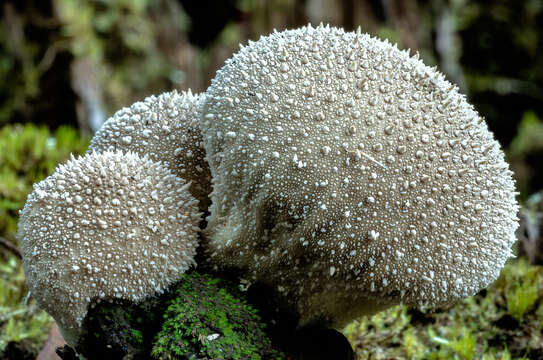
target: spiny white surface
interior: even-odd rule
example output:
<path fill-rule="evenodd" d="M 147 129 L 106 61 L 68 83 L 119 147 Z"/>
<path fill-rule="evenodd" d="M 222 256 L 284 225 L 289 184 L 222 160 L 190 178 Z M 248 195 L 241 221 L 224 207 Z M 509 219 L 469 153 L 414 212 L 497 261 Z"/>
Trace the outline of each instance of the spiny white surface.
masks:
<path fill-rule="evenodd" d="M 209 241 L 210 257 L 220 267 L 242 268 L 254 279 L 274 286 L 297 306 L 304 322 L 322 316 L 338 327 L 362 313 L 370 313 L 399 302 L 420 306 L 443 306 L 475 293 L 496 279 L 505 261 L 510 257 L 517 221 L 514 183 L 503 153 L 482 119 L 443 75 L 395 46 L 365 34 L 348 32 L 334 27 L 309 27 L 273 33 L 249 44 L 233 56 L 217 74 L 206 94 L 201 127 L 213 179 L 212 206 L 205 234 Z"/>
<path fill-rule="evenodd" d="M 211 183 L 209 167 L 206 162 L 202 138 L 198 124 L 201 112 L 201 107 L 204 95 L 200 94 L 193 95 L 190 90 L 179 94 L 176 90 L 156 96 L 149 96 L 143 101 L 135 103 L 118 111 L 104 123 L 92 139 L 88 152 L 96 151 L 101 152 L 118 150 L 134 152 L 141 156 L 147 155 L 152 160 L 156 162 L 160 161 L 176 175 L 190 182 L 190 193 L 200 201 L 199 206 L 201 212 L 206 211 L 210 201 L 208 196 L 211 191 Z"/>
<path fill-rule="evenodd" d="M 126 299 L 137 302 L 150 295 L 161 292 L 191 265 L 196 251 L 198 226 L 201 216 L 198 212 L 197 201 L 188 191 L 188 185 L 161 164 L 131 153 L 118 152 L 94 152 L 60 165 L 52 175 L 35 185 L 21 213 L 18 228 L 18 239 L 23 257 L 23 266 L 29 289 L 39 305 L 55 318 L 73 347 L 91 299 Z"/>

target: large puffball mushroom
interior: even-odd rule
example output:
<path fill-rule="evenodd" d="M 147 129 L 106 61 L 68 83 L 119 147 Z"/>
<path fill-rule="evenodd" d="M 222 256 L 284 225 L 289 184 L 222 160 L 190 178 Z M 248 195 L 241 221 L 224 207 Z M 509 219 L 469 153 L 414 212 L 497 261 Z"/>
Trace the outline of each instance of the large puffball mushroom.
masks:
<path fill-rule="evenodd" d="M 297 307 L 303 324 L 321 317 L 337 328 L 357 316 L 371 313 L 400 302 L 417 306 L 443 306 L 475 293 L 495 280 L 511 252 L 517 221 L 514 182 L 499 145 L 477 112 L 443 75 L 395 46 L 365 34 L 344 31 L 337 28 L 308 26 L 299 29 L 273 33 L 243 47 L 218 72 L 207 92 L 202 114 L 201 128 L 213 179 L 212 206 L 205 235 L 211 260 L 217 267 L 241 268 L 252 279 L 272 285 Z"/>
<path fill-rule="evenodd" d="M 23 257 L 23 266 L 29 288 L 38 305 L 55 318 L 68 344 L 74 347 L 81 332 L 81 325 L 91 300 L 125 299 L 138 302 L 151 295 L 161 292 L 192 265 L 197 246 L 198 224 L 202 215 L 198 212 L 197 201 L 188 191 L 188 184 L 161 164 L 153 162 L 146 157 L 140 158 L 137 154 L 117 152 L 91 153 L 60 165 L 52 175 L 35 185 L 21 213 L 18 228 L 18 239 Z"/>
<path fill-rule="evenodd" d="M 135 152 L 141 156 L 147 155 L 152 160 L 156 162 L 160 161 L 169 168 L 176 175 L 191 183 L 190 192 L 199 202 L 200 211 L 206 211 L 210 201 L 208 196 L 211 191 L 211 183 L 209 167 L 205 160 L 202 137 L 198 125 L 204 94 L 194 94 L 189 90 L 180 94 L 176 90 L 156 96 L 149 96 L 143 101 L 135 103 L 118 111 L 103 124 L 92 139 L 88 152 L 97 151 L 97 152 L 118 150 Z"/>

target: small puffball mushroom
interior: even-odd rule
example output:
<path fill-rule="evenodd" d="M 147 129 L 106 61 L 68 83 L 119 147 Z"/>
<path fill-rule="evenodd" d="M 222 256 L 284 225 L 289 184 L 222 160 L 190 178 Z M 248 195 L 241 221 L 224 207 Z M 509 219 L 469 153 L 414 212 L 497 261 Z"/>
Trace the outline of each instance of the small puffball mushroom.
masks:
<path fill-rule="evenodd" d="M 206 93 L 201 126 L 213 180 L 212 204 L 205 236 L 209 242 L 209 255 L 216 266 L 242 269 L 253 279 L 273 286 L 296 306 L 303 324 L 319 318 L 327 319 L 332 326 L 339 327 L 361 314 L 370 314 L 397 303 L 424 306 L 443 306 L 475 293 L 496 279 L 505 261 L 510 257 L 517 221 L 514 183 L 500 147 L 477 112 L 443 75 L 395 46 L 365 34 L 344 31 L 337 28 L 308 26 L 303 28 L 274 33 L 242 48 L 220 70 Z"/>
<path fill-rule="evenodd" d="M 197 245 L 198 225 L 202 215 L 198 212 L 197 201 L 188 191 L 188 184 L 161 164 L 133 153 L 111 152 L 107 151 L 101 154 L 94 152 L 60 165 L 52 175 L 35 185 L 21 213 L 18 228 L 18 239 L 23 257 L 23 266 L 29 288 L 38 305 L 55 318 L 67 342 L 72 346 L 76 344 L 89 303 L 94 299 L 105 300 L 120 298 L 138 302 L 149 296 L 163 291 L 193 264 Z"/>
<path fill-rule="evenodd" d="M 88 152 L 97 151 L 97 152 L 118 150 L 134 152 L 141 156 L 148 155 L 152 161 L 160 161 L 164 164 L 176 175 L 191 183 L 190 188 L 190 193 L 200 201 L 199 206 L 201 212 L 206 211 L 210 201 L 208 196 L 211 191 L 211 183 L 209 167 L 206 162 L 202 138 L 198 125 L 201 109 L 201 105 L 204 95 L 200 94 L 193 95 L 190 90 L 179 94 L 176 90 L 156 96 L 149 96 L 143 101 L 135 103 L 118 111 L 102 125 L 91 141 Z"/>

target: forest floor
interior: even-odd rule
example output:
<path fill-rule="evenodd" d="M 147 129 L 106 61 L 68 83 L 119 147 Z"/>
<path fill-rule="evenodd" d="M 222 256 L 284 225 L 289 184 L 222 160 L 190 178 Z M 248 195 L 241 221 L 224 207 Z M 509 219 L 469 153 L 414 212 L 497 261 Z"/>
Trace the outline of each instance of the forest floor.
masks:
<path fill-rule="evenodd" d="M 492 286 L 450 308 L 433 311 L 421 311 L 402 306 L 396 307 L 370 317 L 363 318 L 348 325 L 343 331 L 351 343 L 359 359 L 485 359 L 543 359 L 543 267 L 531 265 L 524 257 L 508 261 L 500 277 Z M 65 161 L 71 153 L 80 154 L 85 151 L 89 140 L 79 136 L 76 130 L 64 126 L 53 132 L 44 127 L 15 125 L 0 128 L 0 240 L 9 246 L 0 246 L 0 359 L 15 358 L 6 354 L 18 354 L 16 359 L 34 359 L 44 344 L 54 321 L 46 313 L 38 309 L 32 298 L 25 304 L 27 292 L 20 256 L 17 252 L 15 236 L 18 214 L 33 184 L 51 173 L 58 164 Z"/>
<path fill-rule="evenodd" d="M 504 269 L 500 277 L 492 286 L 450 308 L 424 312 L 403 306 L 398 306 L 370 317 L 365 317 L 348 325 L 343 331 L 355 350 L 357 359 L 459 359 L 463 360 L 478 359 L 490 360 L 525 359 L 543 359 L 543 266 L 530 266 L 524 258 L 510 262 Z M 19 260 L 14 257 L 6 263 L 0 264 L 0 359 L 8 358 L 34 359 L 44 344 L 53 321 L 47 314 L 37 308 L 32 300 L 25 307 L 24 300 L 26 293 L 22 268 Z"/>

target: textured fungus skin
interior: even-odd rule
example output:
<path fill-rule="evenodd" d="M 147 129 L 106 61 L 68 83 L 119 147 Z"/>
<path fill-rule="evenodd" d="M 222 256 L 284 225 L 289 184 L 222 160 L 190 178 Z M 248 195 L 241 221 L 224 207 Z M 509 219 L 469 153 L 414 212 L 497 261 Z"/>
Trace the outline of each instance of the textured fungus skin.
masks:
<path fill-rule="evenodd" d="M 373 313 L 392 304 L 403 303 L 418 306 L 443 306 L 475 293 L 495 280 L 511 252 L 517 221 L 514 183 L 500 147 L 477 112 L 443 75 L 390 44 L 360 33 L 347 33 L 337 28 L 308 26 L 269 35 L 244 47 L 219 70 L 206 94 L 201 127 L 213 179 L 212 203 L 205 236 L 209 242 L 209 256 L 218 267 L 233 267 L 245 270 L 252 279 L 272 285 L 297 307 L 304 323 L 322 317 L 338 328 L 357 315 Z"/>
<path fill-rule="evenodd" d="M 189 192 L 187 184 L 162 165 L 132 153 L 119 152 L 91 153 L 60 165 L 50 177 L 35 185 L 21 213 L 18 229 L 18 239 L 23 257 L 23 266 L 29 289 L 39 305 L 56 319 L 68 344 L 74 346 L 80 334 L 82 321 L 92 299 L 123 299 L 138 302 L 153 294 L 161 292 L 191 265 L 196 251 L 198 227 L 201 216 L 198 212 L 197 201 Z"/>
<path fill-rule="evenodd" d="M 176 175 L 190 182 L 190 192 L 199 202 L 200 211 L 205 212 L 209 206 L 210 201 L 208 196 L 211 191 L 211 181 L 209 167 L 206 162 L 202 139 L 198 124 L 204 94 L 193 95 L 190 90 L 179 94 L 176 90 L 156 96 L 149 96 L 143 101 L 135 103 L 118 111 L 102 125 L 91 141 L 88 152 L 97 151 L 97 152 L 118 150 L 134 152 L 141 156 L 147 155 L 151 160 L 156 162 L 160 161 Z"/>

